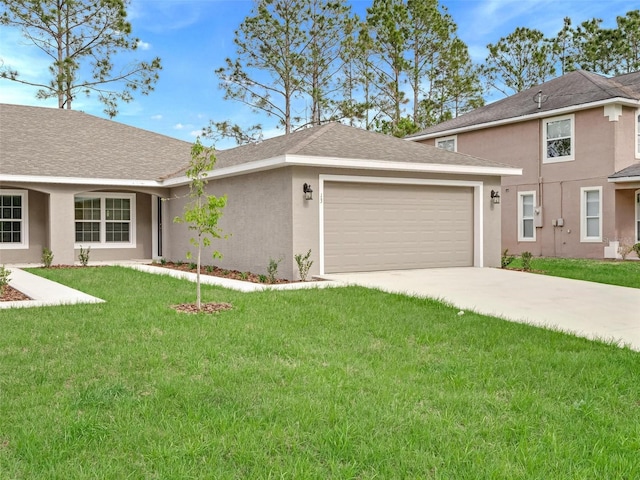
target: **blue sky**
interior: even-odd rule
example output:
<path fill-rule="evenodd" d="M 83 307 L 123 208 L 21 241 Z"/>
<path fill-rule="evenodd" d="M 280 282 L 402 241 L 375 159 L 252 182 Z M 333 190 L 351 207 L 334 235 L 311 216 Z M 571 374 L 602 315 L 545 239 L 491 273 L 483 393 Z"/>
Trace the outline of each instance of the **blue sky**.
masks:
<path fill-rule="evenodd" d="M 263 118 L 236 102 L 224 100 L 214 70 L 223 65 L 225 57 L 234 56 L 234 32 L 245 17 L 250 14 L 253 4 L 252 0 L 133 0 L 128 13 L 134 35 L 141 39 L 141 47 L 135 55 L 141 60 L 161 56 L 163 67 L 156 90 L 148 96 L 137 96 L 131 104 L 121 104 L 116 121 L 191 142 L 210 120 L 227 120 L 246 126 L 262 122 L 266 137 L 277 135 L 275 120 Z M 549 36 L 556 34 L 562 27 L 564 16 L 572 17 L 574 25 L 593 17 L 602 18 L 606 27 L 615 26 L 615 18 L 638 6 L 631 0 L 441 0 L 458 26 L 458 34 L 468 46 L 474 62 L 482 62 L 486 56 L 486 44 L 496 42 L 519 26 L 539 29 Z M 17 30 L 1 27 L 0 32 L 0 59 L 20 72 L 26 78 L 47 79 L 47 61 L 21 37 Z M 0 103 L 56 107 L 56 100 L 42 101 L 35 99 L 35 88 L 22 86 L 6 80 L 0 80 Z M 102 105 L 94 98 L 79 97 L 74 103 L 74 109 L 102 117 Z M 363 16 L 373 0 L 351 0 L 352 9 Z M 222 149 L 232 144 L 217 144 Z"/>

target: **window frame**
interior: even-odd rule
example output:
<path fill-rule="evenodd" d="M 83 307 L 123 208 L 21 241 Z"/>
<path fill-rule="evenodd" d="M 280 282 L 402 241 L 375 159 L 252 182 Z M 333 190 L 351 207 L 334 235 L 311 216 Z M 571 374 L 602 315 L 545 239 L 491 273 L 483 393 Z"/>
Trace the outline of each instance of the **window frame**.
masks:
<path fill-rule="evenodd" d="M 0 188 L 0 197 L 7 196 L 21 196 L 21 218 L 19 221 L 21 224 L 21 242 L 14 242 L 6 243 L 0 242 L 0 249 L 4 250 L 15 249 L 29 249 L 29 215 L 28 190 L 8 189 L 4 189 Z M 13 219 L 11 221 L 15 222 L 17 220 Z"/>
<path fill-rule="evenodd" d="M 634 136 L 635 142 L 635 147 L 634 149 L 635 153 L 635 157 L 636 159 L 640 159 L 640 109 L 637 109 L 635 113 L 635 138 Z"/>
<path fill-rule="evenodd" d="M 440 137 L 435 139 L 435 144 L 436 148 L 439 148 L 443 150 L 448 151 L 457 152 L 457 135 L 453 135 L 453 136 Z M 453 150 L 449 150 L 439 146 L 437 145 L 441 142 L 450 141 L 452 140 L 453 142 Z"/>
<path fill-rule="evenodd" d="M 97 249 L 132 248 L 136 248 L 136 199 L 137 195 L 133 193 L 107 192 L 85 192 L 74 195 L 74 248 L 89 247 Z M 100 219 L 96 221 L 99 223 L 99 241 L 81 241 L 79 242 L 75 240 L 76 233 L 75 229 L 77 222 L 82 220 L 75 220 L 75 203 L 78 198 L 87 199 L 100 199 Z M 129 242 L 106 242 L 106 225 L 113 222 L 106 219 L 106 199 L 124 199 L 129 200 L 130 217 L 128 221 L 129 225 Z"/>
<path fill-rule="evenodd" d="M 535 210 L 536 206 L 536 191 L 519 191 L 518 194 L 517 204 L 518 212 L 517 210 L 518 222 L 518 242 L 536 242 Z M 530 218 L 524 216 L 523 208 L 524 204 L 523 199 L 526 196 L 532 196 L 532 214 Z M 524 220 L 531 220 L 532 226 L 532 237 L 524 237 Z"/>
<path fill-rule="evenodd" d="M 640 188 L 634 192 L 635 204 L 635 226 L 636 234 L 635 243 L 640 242 Z"/>
<path fill-rule="evenodd" d="M 542 127 L 543 133 L 542 138 L 543 164 L 560 163 L 575 160 L 575 114 L 566 115 L 548 118 L 542 120 Z M 549 139 L 547 138 L 548 126 L 549 124 L 555 122 L 564 121 L 566 120 L 570 120 L 571 133 L 569 137 L 571 142 L 571 153 L 568 155 L 557 157 L 548 157 L 548 143 Z M 568 138 L 566 137 L 558 137 L 561 138 Z"/>
<path fill-rule="evenodd" d="M 584 243 L 589 243 L 602 242 L 602 219 L 603 205 L 602 186 L 592 186 L 588 187 L 581 187 L 580 192 L 580 241 Z M 598 191 L 598 213 L 597 217 L 592 216 L 587 218 L 587 193 Z M 598 236 L 587 236 L 587 220 L 590 218 L 598 218 Z"/>

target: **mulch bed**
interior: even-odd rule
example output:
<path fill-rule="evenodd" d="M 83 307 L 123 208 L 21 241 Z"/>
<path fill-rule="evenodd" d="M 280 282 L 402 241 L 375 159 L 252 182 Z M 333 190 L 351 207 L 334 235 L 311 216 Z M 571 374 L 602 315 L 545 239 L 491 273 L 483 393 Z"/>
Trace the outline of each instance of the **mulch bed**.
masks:
<path fill-rule="evenodd" d="M 10 286 L 5 286 L 3 292 L 0 296 L 0 302 L 19 301 L 31 300 L 31 298 L 25 295 L 21 292 L 17 290 Z"/>
<path fill-rule="evenodd" d="M 260 281 L 260 275 L 248 272 L 243 272 L 235 270 L 229 270 L 220 268 L 216 266 L 201 266 L 200 273 L 202 275 L 214 276 L 224 278 L 256 283 L 265 283 Z M 154 266 L 170 269 L 193 273 L 197 273 L 196 268 L 191 268 L 189 263 L 178 264 L 173 262 L 166 262 L 164 263 L 155 263 Z M 277 279 L 274 283 L 278 284 L 291 283 L 298 283 L 283 279 Z"/>
<path fill-rule="evenodd" d="M 172 308 L 181 313 L 196 314 L 200 313 L 211 314 L 226 310 L 230 310 L 233 306 L 231 304 L 223 302 L 212 302 L 208 303 L 201 303 L 201 308 L 202 309 L 198 310 L 195 303 L 183 304 L 170 306 Z"/>

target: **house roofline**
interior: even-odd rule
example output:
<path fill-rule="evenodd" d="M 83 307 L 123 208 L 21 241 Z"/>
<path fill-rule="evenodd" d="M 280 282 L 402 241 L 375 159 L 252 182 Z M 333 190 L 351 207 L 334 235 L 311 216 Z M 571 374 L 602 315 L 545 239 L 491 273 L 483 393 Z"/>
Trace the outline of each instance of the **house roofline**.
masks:
<path fill-rule="evenodd" d="M 513 176 L 522 175 L 522 168 L 441 164 L 374 160 L 348 159 L 333 157 L 321 157 L 298 155 L 281 155 L 270 159 L 260 160 L 213 170 L 208 173 L 208 179 L 216 179 L 292 166 L 391 171 L 469 175 L 502 176 Z M 149 187 L 164 188 L 184 185 L 189 183 L 190 179 L 186 175 L 162 180 L 112 179 L 69 177 L 55 177 L 35 175 L 9 175 L 1 174 L 0 183 L 34 183 L 132 187 Z"/>
<path fill-rule="evenodd" d="M 620 104 L 631 107 L 640 107 L 640 100 L 636 100 L 619 97 L 560 108 L 551 110 L 547 110 L 533 114 L 509 118 L 471 125 L 420 135 L 409 137 L 405 137 L 405 140 L 412 141 L 417 141 L 453 135 L 460 133 L 494 127 L 512 123 L 516 123 L 565 114 L 577 111 L 589 109 L 610 104 Z"/>
<path fill-rule="evenodd" d="M 57 184 L 87 185 L 104 186 L 142 187 L 163 187 L 162 182 L 154 180 L 120 179 L 96 178 L 70 177 L 45 176 L 39 175 L 22 175 L 0 174 L 0 184 L 13 182 L 18 183 L 34 183 Z"/>
<path fill-rule="evenodd" d="M 640 175 L 634 175 L 636 176 L 631 176 L 612 178 L 608 178 L 608 182 L 611 183 L 635 183 L 640 182 Z"/>
<path fill-rule="evenodd" d="M 222 178 L 292 166 L 351 169 L 412 172 L 417 173 L 435 173 L 494 176 L 513 176 L 522 175 L 522 169 L 513 167 L 500 167 L 438 164 L 429 163 L 399 162 L 380 160 L 349 159 L 334 157 L 322 157 L 298 155 L 283 155 L 276 157 L 213 170 L 208 173 L 208 179 Z M 166 179 L 160 186 L 167 187 L 179 186 L 189 183 L 189 179 L 185 176 Z"/>

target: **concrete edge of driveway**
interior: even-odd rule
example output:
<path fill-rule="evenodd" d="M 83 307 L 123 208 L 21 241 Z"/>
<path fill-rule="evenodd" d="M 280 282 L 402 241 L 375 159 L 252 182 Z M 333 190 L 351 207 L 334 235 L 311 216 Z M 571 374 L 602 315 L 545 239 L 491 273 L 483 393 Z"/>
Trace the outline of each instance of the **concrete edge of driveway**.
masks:
<path fill-rule="evenodd" d="M 324 275 L 327 279 L 393 293 L 433 299 L 463 311 L 468 311 L 581 337 L 640 350 L 640 290 L 632 288 L 493 268 L 460 267 L 453 269 L 412 270 Z"/>

